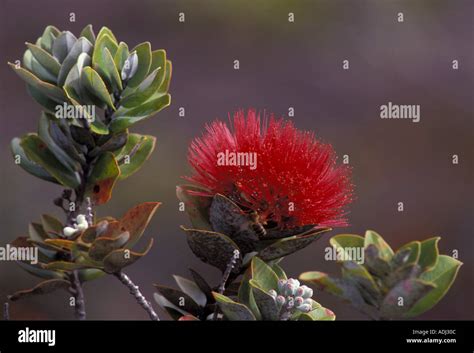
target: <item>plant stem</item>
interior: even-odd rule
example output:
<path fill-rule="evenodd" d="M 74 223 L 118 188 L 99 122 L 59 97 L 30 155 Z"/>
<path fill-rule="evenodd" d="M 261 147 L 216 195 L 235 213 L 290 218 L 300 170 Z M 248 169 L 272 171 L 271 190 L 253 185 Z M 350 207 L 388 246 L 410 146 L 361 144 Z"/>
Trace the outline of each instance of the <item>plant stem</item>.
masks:
<path fill-rule="evenodd" d="M 78 320 L 86 320 L 86 315 L 85 300 L 81 280 L 80 282 L 79 274 L 78 270 L 73 270 L 69 276 L 69 280 L 71 284 L 71 288 L 70 292 L 74 295 L 75 301 L 75 305 L 74 309 L 75 313 L 75 318 Z M 75 191 L 76 195 L 75 202 L 75 212 L 69 212 L 67 219 L 67 224 L 70 225 L 72 224 L 72 220 L 80 210 L 82 206 L 84 199 L 84 188 L 85 182 L 83 182 L 79 189 Z M 74 261 L 73 255 L 71 253 L 71 261 Z"/>
<path fill-rule="evenodd" d="M 83 290 L 82 285 L 79 278 L 79 274 L 77 270 L 71 272 L 70 280 L 72 288 L 71 292 L 75 298 L 75 316 L 77 320 L 85 320 L 86 318 L 85 302 Z"/>
<path fill-rule="evenodd" d="M 240 255 L 240 253 L 238 250 L 234 250 L 234 252 L 224 272 L 222 277 L 221 282 L 218 288 L 218 292 L 219 294 L 223 294 L 225 290 L 225 286 L 234 267 L 236 262 Z M 213 316 L 213 321 L 217 321 L 218 311 L 218 306 L 216 305 Z"/>
<path fill-rule="evenodd" d="M 118 278 L 130 291 L 130 292 L 134 297 L 139 305 L 147 312 L 149 316 L 152 321 L 158 321 L 160 320 L 158 316 L 154 310 L 150 302 L 149 303 L 140 291 L 138 286 L 136 286 L 126 274 L 120 271 L 113 275 Z"/>

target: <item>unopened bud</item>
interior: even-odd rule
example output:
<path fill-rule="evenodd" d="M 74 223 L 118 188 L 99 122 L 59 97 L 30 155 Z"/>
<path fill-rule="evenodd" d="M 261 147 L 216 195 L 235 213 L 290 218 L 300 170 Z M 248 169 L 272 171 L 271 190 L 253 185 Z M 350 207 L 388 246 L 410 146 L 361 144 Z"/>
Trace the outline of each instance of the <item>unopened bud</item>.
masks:
<path fill-rule="evenodd" d="M 285 304 L 286 300 L 284 296 L 280 295 L 278 295 L 275 300 L 276 302 L 279 306 L 283 306 Z"/>
<path fill-rule="evenodd" d="M 304 299 L 300 296 L 296 297 L 294 300 L 295 302 L 295 306 L 297 307 L 303 304 L 304 303 Z"/>
<path fill-rule="evenodd" d="M 277 292 L 274 290 L 272 289 L 268 291 L 268 293 L 274 300 L 277 296 Z"/>
<path fill-rule="evenodd" d="M 307 304 L 303 304 L 299 306 L 297 306 L 297 309 L 301 311 L 306 313 L 310 312 L 312 308 L 311 305 Z"/>
<path fill-rule="evenodd" d="M 300 286 L 300 282 L 298 280 L 291 278 L 289 280 L 288 278 L 288 283 L 290 283 L 296 287 L 299 287 Z"/>
<path fill-rule="evenodd" d="M 285 280 L 281 279 L 279 280 L 278 281 L 278 291 L 281 293 L 284 289 L 286 282 Z"/>
<path fill-rule="evenodd" d="M 63 230 L 63 234 L 67 237 L 71 237 L 73 235 L 77 232 L 77 229 L 70 227 L 65 227 Z"/>
<path fill-rule="evenodd" d="M 121 73 L 121 77 L 123 81 L 127 81 L 128 80 L 134 76 L 138 68 L 138 57 L 136 52 L 135 51 L 131 53 L 130 53 L 123 66 Z"/>
<path fill-rule="evenodd" d="M 293 296 L 295 293 L 297 287 L 293 284 L 289 282 L 287 282 L 284 289 L 284 294 L 287 296 Z"/>
<path fill-rule="evenodd" d="M 297 288 L 295 294 L 296 296 L 301 297 L 304 295 L 305 291 L 303 287 L 304 286 L 301 286 Z"/>

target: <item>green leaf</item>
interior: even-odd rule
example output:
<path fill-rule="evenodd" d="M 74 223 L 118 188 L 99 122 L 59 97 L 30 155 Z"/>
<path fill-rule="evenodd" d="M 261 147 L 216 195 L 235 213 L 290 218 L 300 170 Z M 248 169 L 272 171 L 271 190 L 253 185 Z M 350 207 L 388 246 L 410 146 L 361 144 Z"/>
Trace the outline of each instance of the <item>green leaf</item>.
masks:
<path fill-rule="evenodd" d="M 116 157 L 116 160 L 120 152 L 126 144 L 129 136 L 128 129 L 122 132 L 117 134 L 111 134 L 103 136 L 97 140 L 98 145 L 89 152 L 89 156 L 94 157 L 101 153 L 106 151 L 113 152 Z"/>
<path fill-rule="evenodd" d="M 56 77 L 59 73 L 61 66 L 57 59 L 55 58 L 45 50 L 35 45 L 30 43 L 25 43 L 31 52 L 34 58 L 46 69 Z"/>
<path fill-rule="evenodd" d="M 82 269 L 78 271 L 80 281 L 83 282 L 90 281 L 101 277 L 105 275 L 105 272 L 101 270 L 97 269 Z"/>
<path fill-rule="evenodd" d="M 112 31 L 108 28 L 104 26 L 100 29 L 100 30 L 98 34 L 97 39 L 99 39 L 104 36 L 106 35 L 109 36 L 112 41 L 112 42 L 117 43 L 117 40 L 115 36 Z"/>
<path fill-rule="evenodd" d="M 184 204 L 185 210 L 190 218 L 192 226 L 196 229 L 209 230 L 211 232 L 212 228 L 209 222 L 209 211 L 212 201 L 212 197 L 208 197 L 197 195 L 195 193 L 208 193 L 208 191 L 202 188 L 192 185 L 179 185 L 176 189 L 177 198 Z"/>
<path fill-rule="evenodd" d="M 170 95 L 167 94 L 159 98 L 147 101 L 143 104 L 136 107 L 130 109 L 126 109 L 121 107 L 115 112 L 112 118 L 112 121 L 109 127 L 112 132 L 118 132 L 123 130 L 138 122 L 143 120 L 157 113 L 166 107 L 170 105 L 171 99 Z"/>
<path fill-rule="evenodd" d="M 156 94 L 157 95 L 161 95 L 167 93 L 169 90 L 171 80 L 172 72 L 172 62 L 168 60 L 167 59 L 165 66 L 165 76 Z"/>
<path fill-rule="evenodd" d="M 54 84 L 57 82 L 57 77 L 40 64 L 33 56 L 31 50 L 25 50 L 22 61 L 22 65 L 40 79 L 40 80 Z"/>
<path fill-rule="evenodd" d="M 73 172 L 66 168 L 51 152 L 43 141 L 35 134 L 29 134 L 22 138 L 20 144 L 29 159 L 35 163 L 41 165 L 44 169 L 64 186 L 74 189 L 80 185 L 81 181 L 80 175 L 76 172 Z"/>
<path fill-rule="evenodd" d="M 156 69 L 160 67 L 165 71 L 166 67 L 165 68 L 166 60 L 166 51 L 163 49 L 158 49 L 160 50 L 156 50 L 152 51 L 151 62 L 149 72 L 153 72 Z"/>
<path fill-rule="evenodd" d="M 89 40 L 92 44 L 94 44 L 96 38 L 94 33 L 93 28 L 91 24 L 89 24 L 81 31 L 80 36 L 80 37 L 84 37 Z"/>
<path fill-rule="evenodd" d="M 214 297 L 217 303 L 227 319 L 231 321 L 256 321 L 255 317 L 253 314 L 245 305 L 238 303 L 223 295 L 215 292 L 213 292 Z"/>
<path fill-rule="evenodd" d="M 157 300 L 158 304 L 163 307 L 170 307 L 178 311 L 183 315 L 187 313 L 197 314 L 202 310 L 199 306 L 191 296 L 184 292 L 175 289 L 170 287 L 154 284 L 154 286 L 157 290 L 159 295 L 166 300 Z"/>
<path fill-rule="evenodd" d="M 70 31 L 65 31 L 59 34 L 54 42 L 52 50 L 53 55 L 61 64 L 71 50 L 77 39 Z"/>
<path fill-rule="evenodd" d="M 44 243 L 45 239 L 49 239 L 48 235 L 41 224 L 32 222 L 29 225 L 28 231 L 29 239 L 35 241 L 39 243 Z"/>
<path fill-rule="evenodd" d="M 418 300 L 424 296 L 434 288 L 433 284 L 417 279 L 408 279 L 400 282 L 388 292 L 383 301 L 380 308 L 380 314 L 382 318 L 399 318 L 404 316 L 413 306 Z"/>
<path fill-rule="evenodd" d="M 228 237 L 222 234 L 215 232 L 193 229 L 188 229 L 181 226 L 181 229 L 187 233 L 187 240 L 190 247 L 194 254 L 204 262 L 209 264 L 218 268 L 223 272 L 224 272 L 228 264 L 234 256 L 235 250 L 239 250 L 236 244 Z M 233 272 L 238 273 L 241 265 L 241 257 L 239 257 L 234 267 Z"/>
<path fill-rule="evenodd" d="M 433 284 L 437 287 L 432 290 L 417 302 L 407 314 L 406 317 L 415 317 L 427 311 L 436 305 L 444 296 L 448 291 L 453 283 L 462 264 L 461 262 L 451 257 L 444 255 L 439 255 L 436 266 L 428 271 L 423 273 L 419 278 Z"/>
<path fill-rule="evenodd" d="M 405 260 L 402 265 L 413 264 L 417 263 L 419 258 L 420 254 L 421 243 L 418 241 L 413 241 L 411 242 L 406 244 L 399 248 L 395 254 L 391 262 L 395 265 L 400 265 L 400 261 L 399 258 L 404 252 L 409 251 L 408 256 Z"/>
<path fill-rule="evenodd" d="M 47 214 L 43 214 L 41 217 L 41 221 L 43 229 L 47 233 L 52 237 L 58 236 L 62 234 L 63 228 L 64 226 L 62 222 L 58 219 L 53 216 Z"/>
<path fill-rule="evenodd" d="M 279 279 L 287 280 L 288 279 L 286 274 L 282 268 L 276 263 L 272 265 L 271 266 L 272 270 L 274 271 L 278 278 Z"/>
<path fill-rule="evenodd" d="M 99 237 L 95 239 L 90 248 L 88 252 L 89 257 L 93 260 L 97 261 L 101 261 L 110 253 L 115 250 L 122 248 L 130 238 L 130 233 L 126 231 L 120 234 L 119 236 L 111 238 L 107 237 Z"/>
<path fill-rule="evenodd" d="M 84 67 L 81 77 L 81 83 L 88 89 L 90 93 L 94 95 L 109 106 L 111 108 L 115 110 L 115 108 L 110 95 L 108 91 L 104 82 L 100 76 L 95 70 L 90 67 Z"/>
<path fill-rule="evenodd" d="M 136 72 L 130 80 L 128 81 L 127 86 L 132 88 L 138 86 L 145 78 L 149 72 L 151 61 L 152 54 L 151 53 L 151 46 L 149 42 L 145 42 L 136 46 L 132 51 L 136 51 L 138 58 L 138 68 Z"/>
<path fill-rule="evenodd" d="M 438 244 L 440 237 L 434 237 L 425 240 L 420 243 L 420 253 L 418 261 L 418 265 L 420 266 L 422 272 L 423 272 L 432 268 L 435 266 L 439 255 Z"/>
<path fill-rule="evenodd" d="M 116 273 L 120 271 L 124 268 L 132 264 L 147 254 L 151 248 L 153 244 L 153 238 L 151 238 L 145 250 L 141 253 L 132 251 L 129 249 L 120 249 L 113 251 L 108 255 L 107 255 L 103 261 L 104 265 L 104 271 L 108 273 Z"/>
<path fill-rule="evenodd" d="M 130 134 L 129 135 L 127 142 L 121 153 L 117 156 L 117 160 L 121 161 L 120 166 L 121 173 L 120 180 L 126 179 L 127 178 L 139 170 L 148 159 L 155 148 L 156 138 L 150 135 Z"/>
<path fill-rule="evenodd" d="M 191 269 L 189 269 L 190 272 L 194 281 L 194 282 L 198 287 L 206 296 L 207 300 L 210 302 L 214 300 L 212 294 L 212 289 L 211 287 L 203 277 L 197 272 Z"/>
<path fill-rule="evenodd" d="M 63 86 L 66 81 L 66 79 L 71 70 L 76 64 L 80 56 L 85 56 L 82 54 L 87 54 L 88 59 L 86 65 L 81 65 L 80 69 L 82 70 L 82 66 L 88 66 L 90 65 L 91 61 L 90 55 L 92 55 L 93 45 L 87 38 L 81 37 L 76 42 L 64 60 L 61 66 L 58 77 L 58 85 Z"/>
<path fill-rule="evenodd" d="M 78 95 L 72 87 L 68 86 L 64 86 L 64 90 L 68 98 L 75 107 L 81 112 L 81 116 L 85 117 L 90 124 L 91 131 L 97 134 L 101 135 L 105 135 L 109 134 L 108 127 L 103 124 L 103 123 L 97 116 L 89 114 L 88 110 L 84 109 L 83 105 L 79 101 Z M 101 106 L 97 103 L 93 103 L 99 107 Z M 81 92 L 86 94 L 86 91 Z M 96 99 L 98 98 L 93 98 Z"/>
<path fill-rule="evenodd" d="M 127 96 L 120 102 L 120 106 L 127 108 L 132 108 L 137 106 L 143 103 L 149 99 L 158 89 L 162 83 L 164 78 L 164 68 L 160 67 L 155 69 L 151 74 L 142 81 L 133 93 Z"/>
<path fill-rule="evenodd" d="M 214 194 L 209 213 L 209 220 L 214 231 L 227 235 L 229 237 L 237 244 L 244 254 L 251 252 L 255 250 L 255 245 L 259 240 L 259 236 L 251 225 L 254 223 L 254 219 L 251 214 L 245 212 L 234 202 L 224 195 L 218 194 Z"/>
<path fill-rule="evenodd" d="M 204 307 L 206 306 L 207 300 L 205 293 L 200 289 L 196 283 L 180 276 L 174 275 L 173 277 L 181 290 L 192 298 L 199 306 Z"/>
<path fill-rule="evenodd" d="M 25 69 L 21 67 L 18 67 L 12 63 L 8 63 L 13 70 L 27 83 L 45 95 L 49 98 L 56 102 L 62 103 L 62 102 L 66 101 L 66 97 L 63 90 L 52 84 L 42 81 L 37 77 L 30 72 Z"/>
<path fill-rule="evenodd" d="M 44 180 L 49 181 L 55 183 L 59 182 L 53 177 L 42 167 L 29 159 L 28 158 L 20 144 L 22 139 L 18 138 L 14 138 L 11 143 L 11 150 L 14 158 L 17 160 L 19 159 L 19 165 L 26 171 L 31 174 Z"/>
<path fill-rule="evenodd" d="M 324 233 L 328 232 L 332 229 L 328 228 L 323 229 L 314 229 L 309 232 L 302 235 L 294 236 L 282 239 L 277 241 L 260 251 L 258 255 L 263 261 L 268 261 L 280 258 L 293 253 L 304 248 L 320 237 Z"/>
<path fill-rule="evenodd" d="M 119 220 L 120 229 L 126 229 L 130 234 L 130 239 L 125 247 L 129 248 L 133 247 L 140 239 L 149 223 L 154 215 L 156 211 L 161 204 L 160 202 L 144 202 L 128 210 L 123 217 Z"/>
<path fill-rule="evenodd" d="M 272 296 L 269 295 L 264 289 L 260 287 L 258 282 L 255 281 L 255 279 L 250 279 L 249 283 L 257 305 L 259 309 L 259 313 L 261 314 L 263 320 L 275 321 L 279 320 L 279 310 L 275 301 Z"/>
<path fill-rule="evenodd" d="M 369 244 L 364 250 L 364 265 L 369 271 L 372 275 L 376 276 L 380 279 L 383 279 L 389 275 L 392 270 L 389 262 L 381 258 L 379 249 L 373 244 Z"/>
<path fill-rule="evenodd" d="M 278 277 L 271 267 L 259 258 L 254 256 L 251 263 L 251 278 L 255 283 L 257 285 L 263 290 L 267 292 L 272 289 L 274 290 L 278 288 Z"/>
<path fill-rule="evenodd" d="M 358 235 L 348 234 L 338 234 L 340 235 L 333 236 L 329 241 L 332 246 L 337 249 L 354 248 L 364 247 L 364 238 Z"/>
<path fill-rule="evenodd" d="M 112 190 L 120 175 L 120 170 L 112 152 L 104 152 L 93 165 L 86 187 L 86 197 L 89 196 L 95 205 L 105 204 L 111 197 Z"/>
<path fill-rule="evenodd" d="M 319 307 L 319 308 L 313 310 L 308 313 L 303 313 L 298 317 L 298 321 L 333 321 L 336 319 L 336 315 L 332 311 L 328 309 L 323 307 Z"/>
<path fill-rule="evenodd" d="M 102 62 L 100 66 L 94 67 L 104 80 L 109 90 L 109 91 L 118 92 L 122 91 L 122 82 L 118 71 L 115 65 L 113 57 L 111 53 L 108 48 L 104 47 L 102 57 Z"/>
<path fill-rule="evenodd" d="M 54 261 L 47 264 L 45 264 L 44 268 L 48 270 L 52 270 L 54 271 L 56 270 L 69 272 L 67 271 L 73 271 L 79 269 L 84 268 L 84 265 L 72 262 L 66 261 Z"/>
<path fill-rule="evenodd" d="M 58 105 L 57 102 L 54 101 L 44 94 L 39 90 L 28 84 L 27 85 L 27 90 L 31 97 L 39 104 L 40 104 L 45 111 L 51 113 L 55 113 L 56 110 Z"/>
<path fill-rule="evenodd" d="M 40 283 L 33 288 L 26 290 L 18 291 L 8 297 L 9 301 L 14 301 L 25 298 L 30 296 L 48 294 L 57 290 L 62 289 L 67 290 L 71 285 L 69 281 L 61 279 L 50 279 L 52 280 L 47 280 Z"/>
<path fill-rule="evenodd" d="M 66 279 L 66 277 L 64 273 L 55 271 L 47 270 L 41 267 L 40 266 L 39 264 L 35 265 L 31 265 L 30 263 L 21 262 L 17 262 L 17 263 L 22 269 L 35 276 L 38 277 L 45 279 L 59 279 L 61 278 Z"/>
<path fill-rule="evenodd" d="M 40 44 L 42 49 L 46 50 L 48 53 L 52 53 L 52 50 L 53 44 L 56 38 L 60 33 L 60 31 L 55 27 L 50 25 L 45 28 L 45 29 L 41 37 Z"/>
<path fill-rule="evenodd" d="M 111 36 L 101 30 L 97 38 L 94 48 L 92 59 L 93 68 L 98 72 L 106 66 L 105 51 L 104 49 L 108 49 L 111 55 L 114 56 L 118 48 L 116 41 L 111 38 Z"/>
<path fill-rule="evenodd" d="M 370 274 L 365 267 L 355 262 L 351 261 L 343 261 L 342 264 L 342 270 L 343 278 L 350 282 L 355 284 L 364 298 L 366 302 L 372 305 L 377 305 L 381 298 L 382 294 L 378 286 Z"/>
<path fill-rule="evenodd" d="M 305 272 L 299 275 L 299 279 L 304 282 L 313 284 L 317 285 L 318 289 L 323 290 L 334 295 L 343 296 L 344 292 L 343 288 L 341 288 L 340 283 L 334 280 L 327 274 L 322 272 L 316 271 L 311 271 L 309 272 Z"/>
<path fill-rule="evenodd" d="M 129 54 L 129 50 L 127 44 L 121 41 L 114 56 L 114 62 L 117 69 L 121 72 L 123 66 Z"/>
<path fill-rule="evenodd" d="M 381 258 L 386 261 L 390 261 L 392 258 L 394 254 L 393 250 L 391 248 L 379 234 L 374 231 L 368 230 L 367 230 L 365 234 L 365 239 L 364 244 L 366 248 L 369 244 L 373 244 L 379 249 L 379 253 Z"/>
<path fill-rule="evenodd" d="M 239 302 L 243 304 L 249 308 L 252 313 L 253 313 L 257 320 L 261 320 L 261 315 L 258 307 L 256 303 L 252 289 L 249 282 L 251 278 L 251 270 L 249 267 L 245 272 L 241 281 L 238 292 L 238 296 Z"/>
<path fill-rule="evenodd" d="M 79 162 L 71 157 L 61 146 L 59 146 L 52 136 L 52 126 L 55 122 L 56 117 L 43 111 L 39 120 L 38 131 L 38 135 L 48 148 L 61 163 L 64 167 L 68 169 L 72 172 L 76 171 L 77 172 L 81 170 L 81 166 Z"/>

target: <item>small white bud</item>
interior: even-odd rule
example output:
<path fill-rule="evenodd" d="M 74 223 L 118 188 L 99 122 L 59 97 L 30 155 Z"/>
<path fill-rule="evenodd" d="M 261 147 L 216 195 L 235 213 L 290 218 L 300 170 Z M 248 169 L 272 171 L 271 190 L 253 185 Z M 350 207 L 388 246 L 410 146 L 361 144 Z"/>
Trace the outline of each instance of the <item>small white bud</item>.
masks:
<path fill-rule="evenodd" d="M 276 300 L 276 303 L 281 306 L 285 304 L 286 300 L 284 296 L 280 295 L 278 295 L 275 300 Z"/>
<path fill-rule="evenodd" d="M 311 305 L 307 304 L 303 304 L 297 307 L 297 309 L 301 311 L 306 313 L 311 311 L 312 308 Z"/>
<path fill-rule="evenodd" d="M 88 223 L 86 222 L 84 223 L 79 223 L 76 227 L 77 230 L 79 231 L 83 231 L 87 229 L 88 227 Z"/>
<path fill-rule="evenodd" d="M 87 222 L 86 219 L 85 215 L 81 214 L 80 214 L 76 217 L 76 221 L 78 224 L 82 223 Z"/>
<path fill-rule="evenodd" d="M 305 285 L 301 285 L 303 286 L 299 287 L 303 289 L 303 295 L 302 293 L 303 298 L 311 298 L 313 295 L 313 290 L 307 286 Z"/>
<path fill-rule="evenodd" d="M 285 286 L 285 289 L 284 294 L 287 296 L 291 296 L 295 295 L 295 294 L 297 287 L 293 284 L 288 281 Z"/>
<path fill-rule="evenodd" d="M 286 284 L 286 281 L 282 279 L 278 280 L 278 291 L 281 293 L 283 291 Z"/>
<path fill-rule="evenodd" d="M 268 294 L 273 297 L 274 300 L 277 296 L 277 292 L 275 290 L 271 289 L 272 290 L 269 290 Z"/>
<path fill-rule="evenodd" d="M 77 232 L 77 229 L 70 227 L 65 227 L 63 230 L 63 234 L 67 237 L 71 237 L 73 235 Z"/>
<path fill-rule="evenodd" d="M 297 288 L 295 294 L 296 296 L 301 297 L 304 295 L 305 291 L 305 288 L 304 290 L 303 286 L 301 286 Z"/>
<path fill-rule="evenodd" d="M 310 298 L 308 298 L 304 300 L 303 304 L 307 304 L 312 306 L 313 300 Z"/>

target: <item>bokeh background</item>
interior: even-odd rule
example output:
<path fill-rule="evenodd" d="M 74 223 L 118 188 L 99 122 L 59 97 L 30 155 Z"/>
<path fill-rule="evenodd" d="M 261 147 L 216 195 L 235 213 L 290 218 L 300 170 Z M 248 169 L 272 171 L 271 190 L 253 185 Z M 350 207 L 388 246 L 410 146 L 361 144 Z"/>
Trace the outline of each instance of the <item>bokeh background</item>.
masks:
<path fill-rule="evenodd" d="M 172 273 L 187 276 L 190 266 L 201 272 L 213 283 L 217 283 L 220 273 L 193 257 L 178 226 L 189 222 L 179 210 L 174 188 L 189 171 L 186 161 L 187 146 L 193 137 L 201 134 L 205 123 L 241 108 L 254 107 L 286 117 L 289 107 L 295 108 L 294 122 L 300 129 L 315 130 L 320 138 L 333 144 L 339 156 L 349 155 L 358 199 L 351 205 L 350 227 L 334 231 L 362 234 L 367 228 L 377 230 L 396 248 L 407 241 L 441 235 L 440 251 L 450 254 L 456 249 L 464 264 L 453 287 L 439 305 L 419 319 L 474 319 L 473 258 L 473 73 L 474 2 L 457 0 L 372 0 L 227 1 L 87 0 L 1 0 L 1 95 L 0 156 L 1 160 L 0 245 L 26 233 L 29 222 L 38 219 L 42 213 L 61 213 L 51 202 L 61 191 L 59 187 L 36 179 L 13 164 L 9 149 L 10 139 L 35 129 L 41 108 L 28 97 L 23 83 L 5 64 L 22 57 L 25 41 L 34 41 L 49 23 L 77 34 L 87 24 L 92 23 L 97 32 L 103 24 L 112 29 L 118 38 L 132 45 L 149 40 L 154 48 L 165 48 L 174 65 L 171 88 L 172 106 L 158 115 L 137 126 L 137 132 L 157 135 L 157 148 L 149 161 L 137 174 L 116 186 L 111 202 L 99 209 L 99 215 L 122 215 L 127 209 L 140 202 L 158 200 L 164 202 L 146 232 L 157 240 L 150 254 L 126 271 L 139 285 L 148 298 L 152 299 L 153 283 L 173 285 Z M 117 279 L 108 277 L 85 284 L 88 319 L 147 319 L 145 315 Z M 12 305 L 11 314 L 14 319 L 69 319 L 73 318 L 67 294 L 59 293 L 25 300 Z M 323 260 L 327 236 L 297 254 L 286 258 L 282 264 L 293 277 L 306 270 L 338 272 L 337 264 Z M 9 293 L 32 286 L 38 281 L 12 263 L 3 262 L 0 266 L 0 302 Z M 421 104 L 421 122 L 414 123 L 408 120 L 383 120 L 379 118 L 379 106 L 390 101 L 399 104 Z M 339 319 L 365 319 L 348 305 L 322 293 L 316 293 L 317 300 L 335 311 Z M 344 59 L 350 60 L 350 70 L 341 70 Z M 452 165 L 452 154 L 459 154 L 459 165 Z M 397 212 L 397 202 L 404 202 L 405 212 Z M 459 59 L 459 70 L 452 70 L 451 62 Z M 398 12 L 404 12 L 404 23 L 397 23 Z M 295 23 L 287 22 L 289 12 L 295 13 Z M 185 117 L 178 117 L 178 107 L 185 107 Z M 179 12 L 185 12 L 185 23 L 178 22 Z M 233 62 L 240 60 L 240 70 L 234 70 Z M 68 21 L 73 11 L 76 22 Z"/>

